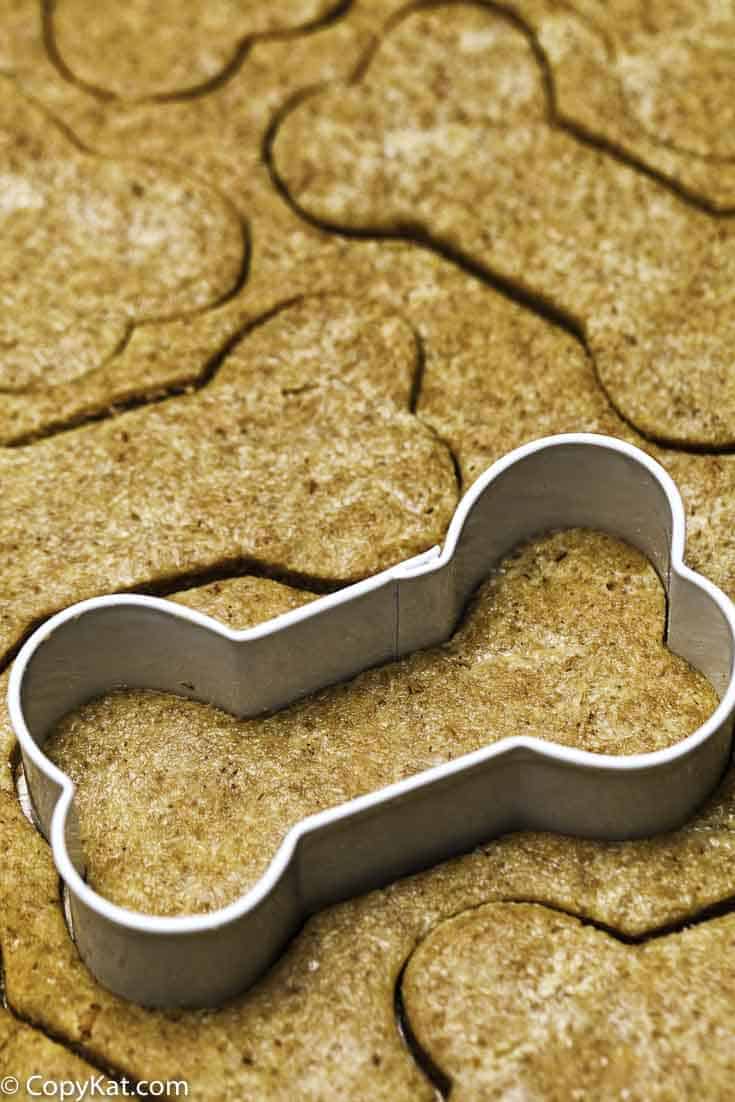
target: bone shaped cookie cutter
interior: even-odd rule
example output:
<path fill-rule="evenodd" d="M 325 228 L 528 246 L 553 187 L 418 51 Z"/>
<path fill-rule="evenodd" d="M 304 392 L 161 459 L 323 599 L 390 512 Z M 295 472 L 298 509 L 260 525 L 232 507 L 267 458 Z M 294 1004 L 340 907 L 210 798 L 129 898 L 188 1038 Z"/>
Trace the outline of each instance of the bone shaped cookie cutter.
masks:
<path fill-rule="evenodd" d="M 642 836 L 678 827 L 714 788 L 729 761 L 735 705 L 735 607 L 717 587 L 684 565 L 685 516 L 677 488 L 662 467 L 637 448 L 611 437 L 568 433 L 524 445 L 492 465 L 465 494 L 455 513 L 444 544 L 375 576 L 247 630 L 234 631 L 203 614 L 164 600 L 136 595 L 108 596 L 80 602 L 54 616 L 31 635 L 14 662 L 9 685 L 9 707 L 38 824 L 50 842 L 58 871 L 67 888 L 72 930 L 81 956 L 98 979 L 115 992 L 146 1005 L 214 1005 L 247 987 L 269 966 L 308 913 L 464 851 L 501 833 L 525 827 L 614 840 Z M 721 702 L 705 723 L 678 744 L 655 752 L 620 757 L 586 752 L 529 737 L 512 737 L 302 820 L 288 832 L 262 878 L 240 899 L 212 913 L 170 917 L 141 914 L 110 903 L 86 884 L 72 781 L 43 754 L 43 743 L 60 718 L 91 698 L 120 687 L 151 688 L 210 702 L 242 718 L 277 709 L 312 691 L 450 637 L 470 595 L 514 545 L 550 529 L 588 527 L 618 535 L 641 550 L 655 566 L 667 595 L 666 638 L 669 648 L 701 671 L 717 690 Z"/>

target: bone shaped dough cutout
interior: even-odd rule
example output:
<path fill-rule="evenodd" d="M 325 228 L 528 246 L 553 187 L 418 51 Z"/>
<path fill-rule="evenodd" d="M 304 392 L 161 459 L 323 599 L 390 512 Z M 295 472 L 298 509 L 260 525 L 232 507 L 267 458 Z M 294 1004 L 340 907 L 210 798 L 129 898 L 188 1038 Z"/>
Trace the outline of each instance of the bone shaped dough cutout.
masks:
<path fill-rule="evenodd" d="M 554 116 L 560 125 L 595 145 L 610 149 L 615 155 L 654 172 L 700 208 L 730 214 L 735 210 L 735 161 L 732 134 L 735 69 L 729 44 L 735 24 L 735 10 L 730 0 L 697 5 L 656 0 L 618 0 L 611 4 L 594 0 L 520 0 L 514 10 L 526 22 L 547 62 L 553 90 Z"/>
<path fill-rule="evenodd" d="M 338 13 L 344 4 L 339 0 L 209 0 L 204 4 L 192 5 L 183 18 L 180 0 L 129 0 L 124 5 L 111 0 L 100 0 L 91 12 L 85 0 L 55 0 L 51 6 L 50 23 L 58 57 L 65 72 L 88 89 L 105 95 L 129 99 L 168 99 L 205 90 L 234 67 L 247 44 L 260 36 L 299 32 Z"/>
<path fill-rule="evenodd" d="M 735 926 L 732 915 L 636 946 L 626 945 L 573 917 L 535 904 L 493 903 L 459 915 L 436 927 L 409 958 L 401 990 L 409 1030 L 457 1101 L 522 1097 L 530 1102 L 560 1102 L 575 1098 L 648 1102 L 690 1098 L 715 1101 L 729 1096 L 733 1069 L 733 1018 L 735 979 L 732 948 Z"/>
<path fill-rule="evenodd" d="M 735 441 L 735 374 L 731 368 L 735 328 L 735 225 L 694 209 L 658 182 L 577 140 L 549 122 L 549 106 L 540 65 L 525 34 L 501 14 L 473 5 L 454 5 L 410 12 L 389 30 L 360 80 L 349 86 L 332 86 L 301 101 L 284 119 L 273 143 L 274 169 L 298 208 L 332 228 L 412 233 L 415 228 L 555 306 L 585 332 L 600 379 L 618 410 L 644 434 L 667 442 L 721 445 Z"/>
<path fill-rule="evenodd" d="M 721 164 L 735 159 L 735 68 L 731 46 L 735 25 L 735 8 L 732 3 L 707 2 L 695 5 L 657 0 L 623 0 L 611 5 L 594 0 L 574 0 L 568 9 L 557 10 L 557 17 L 567 25 L 575 12 L 594 39 L 587 49 L 600 70 L 607 69 L 620 88 L 627 111 L 652 141 L 693 158 L 713 158 Z M 558 57 L 553 47 L 551 60 L 555 75 L 564 67 L 575 65 L 569 51 L 582 40 L 570 35 L 568 44 L 559 43 Z"/>
<path fill-rule="evenodd" d="M 403 320 L 381 308 L 328 298 L 312 298 L 283 310 L 240 341 L 209 384 L 193 394 L 178 396 L 17 449 L 0 451 L 0 556 L 5 565 L 0 585 L 0 650 L 7 650 L 36 621 L 80 598 L 158 583 L 230 564 L 255 561 L 278 571 L 347 581 L 376 572 L 440 541 L 456 504 L 456 482 L 449 451 L 408 409 L 419 357 L 413 331 Z"/>
<path fill-rule="evenodd" d="M 0 313 L 0 391 L 18 391 L 79 379 L 113 355 L 133 325 L 180 316 L 214 305 L 236 285 L 243 262 L 243 230 L 234 209 L 216 192 L 193 177 L 154 161 L 104 158 L 81 152 L 43 111 L 27 100 L 10 79 L 0 77 L 0 284 L 3 304 Z"/>

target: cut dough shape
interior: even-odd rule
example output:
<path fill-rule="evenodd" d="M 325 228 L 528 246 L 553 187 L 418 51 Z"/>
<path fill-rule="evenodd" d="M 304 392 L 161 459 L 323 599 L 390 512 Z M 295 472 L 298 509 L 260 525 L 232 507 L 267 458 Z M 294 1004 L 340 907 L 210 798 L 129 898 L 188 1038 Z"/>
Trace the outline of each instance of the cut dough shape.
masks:
<path fill-rule="evenodd" d="M 528 441 L 557 432 L 584 431 L 607 433 L 640 446 L 665 466 L 683 495 L 687 516 L 687 561 L 735 598 L 735 455 L 701 455 L 655 446 L 644 440 L 618 417 L 599 385 L 593 365 L 578 341 L 543 320 L 489 291 L 468 278 L 463 282 L 446 281 L 442 293 L 428 299 L 429 312 L 420 316 L 420 328 L 427 356 L 417 412 L 448 445 L 456 459 L 465 487 L 504 453 Z"/>
<path fill-rule="evenodd" d="M 313 298 L 287 308 L 233 348 L 212 384 L 194 394 L 181 396 L 15 450 L 0 451 L 0 551 L 7 566 L 0 580 L 0 649 L 7 652 L 32 623 L 75 600 L 98 593 L 149 586 L 248 560 L 274 571 L 337 583 L 368 575 L 432 546 L 442 537 L 456 502 L 456 483 L 449 451 L 408 409 L 419 358 L 414 333 L 398 316 L 374 307 L 359 308 L 344 300 Z"/>
<path fill-rule="evenodd" d="M 164 105 L 104 102 L 58 76 L 42 55 L 36 0 L 1 0 L 0 62 L 89 145 L 121 161 L 132 153 L 194 173 L 228 196 L 251 225 L 253 252 L 249 281 L 230 303 L 170 322 L 137 326 L 124 350 L 93 372 L 52 387 L 1 396 L 0 439 L 16 439 L 107 410 L 111 405 L 191 383 L 245 326 L 291 296 L 336 287 L 373 316 L 399 313 L 421 333 L 426 360 L 422 386 L 413 356 L 364 361 L 380 396 L 393 395 L 405 417 L 412 385 L 418 416 L 451 445 L 467 482 L 508 448 L 545 433 L 581 429 L 610 432 L 641 442 L 611 409 L 579 344 L 410 243 L 349 241 L 321 233 L 298 220 L 275 193 L 259 160 L 260 141 L 274 110 L 302 86 L 338 79 L 353 70 L 374 29 L 395 4 L 358 5 L 330 30 L 284 42 L 258 42 L 237 74 L 207 95 Z M 325 913 L 308 923 L 284 957 L 255 990 L 216 1013 L 158 1014 L 124 1003 L 97 986 L 79 961 L 60 916 L 58 884 L 47 847 L 21 816 L 11 780 L 12 742 L 4 712 L 0 727 L 0 933 L 12 1007 L 54 1035 L 84 1047 L 98 1062 L 144 1078 L 185 1075 L 199 1099 L 328 1100 L 350 1098 L 396 1102 L 435 1099 L 433 1089 L 401 1044 L 393 1007 L 394 983 L 418 939 L 456 912 L 497 898 L 534 898 L 579 912 L 633 935 L 688 918 L 735 895 L 735 789 L 732 771 L 706 809 L 680 832 L 643 842 L 610 844 L 528 834 L 500 838 L 479 852 Z M 690 561 L 735 595 L 735 458 L 689 455 L 649 447 L 678 481 L 688 506 Z M 72 597 L 87 591 L 95 531 L 83 527 L 68 563 L 61 545 L 38 552 L 6 545 L 3 614 L 11 618 L 20 601 L 41 609 L 46 588 L 54 599 L 55 574 L 78 575 Z M 91 455 L 119 454 L 106 484 L 109 506 L 98 513 L 106 525 L 138 460 L 109 429 L 109 435 L 70 434 L 57 451 L 23 449 L 28 498 L 65 464 L 83 470 L 86 440 L 95 441 Z M 243 626 L 305 598 L 258 579 L 219 583 L 188 595 L 186 601 Z M 624 140 L 644 160 L 712 200 L 727 202 L 728 167 L 650 142 L 634 118 Z M 565 112 L 575 84 L 562 91 L 562 76 L 588 46 L 575 36 L 579 20 L 566 4 L 567 25 L 557 5 L 547 23 L 536 22 Z M 131 571 L 156 584 L 169 555 L 184 573 L 201 565 L 187 553 L 171 554 L 170 526 L 142 531 L 148 557 L 130 562 Z M 681 402 L 691 405 L 696 431 L 682 439 L 726 439 L 700 424 L 709 417 L 729 421 L 727 381 L 713 391 L 695 378 Z M 584 72 L 579 87 L 598 133 L 601 100 L 619 120 L 627 118 L 598 65 Z M 186 523 L 176 498 L 195 499 L 183 475 L 189 456 L 183 448 L 168 521 Z M 236 351 L 238 383 L 223 369 L 241 410 L 255 367 L 240 376 L 243 342 Z M 437 526 L 414 541 L 441 539 L 449 507 L 438 505 Z M 274 399 L 262 415 L 275 441 L 281 406 Z M 570 35 L 567 56 L 558 67 L 553 52 L 555 32 Z M 4 620 L 6 645 L 15 645 L 27 623 Z M 229 505 L 212 501 L 212 529 L 232 517 Z M 381 549 L 370 548 L 351 568 L 373 570 Z M 227 437 L 208 453 L 205 468 L 227 454 Z M 718 941 L 707 947 L 717 968 L 721 949 Z M 445 467 L 433 482 L 442 501 Z M 240 520 L 246 525 L 253 501 L 244 500 Z M 698 315 L 703 333 L 711 323 L 705 311 Z M 718 1025 L 730 1028 L 728 1007 Z"/>
<path fill-rule="evenodd" d="M 23 443 L 94 417 L 113 415 L 119 410 L 202 382 L 236 337 L 278 305 L 306 293 L 337 291 L 381 301 L 388 308 L 403 308 L 416 287 L 447 280 L 432 257 L 410 246 L 384 251 L 366 242 L 345 243 L 303 224 L 276 193 L 261 158 L 261 146 L 275 109 L 306 85 L 337 79 L 351 72 L 370 43 L 373 26 L 380 26 L 381 13 L 358 5 L 348 21 L 340 19 L 318 31 L 288 39 L 260 40 L 234 76 L 207 94 L 163 104 L 102 101 L 65 80 L 49 62 L 44 48 L 39 5 L 33 0 L 0 0 L 0 66 L 15 72 L 18 85 L 55 115 L 85 146 L 117 160 L 137 157 L 173 166 L 177 172 L 207 180 L 233 203 L 247 228 L 249 257 L 243 283 L 221 304 L 178 319 L 137 326 L 120 352 L 82 378 L 5 395 L 0 405 L 0 443 Z M 186 21 L 178 18 L 170 33 L 186 36 Z"/>
<path fill-rule="evenodd" d="M 19 1082 L 18 1091 L 13 1091 L 7 1086 L 2 1093 L 21 1099 L 39 1098 L 44 1083 L 63 1081 L 82 1084 L 90 1080 L 99 1080 L 101 1090 L 108 1086 L 110 1091 L 114 1090 L 107 1076 L 59 1043 L 48 1038 L 43 1032 L 15 1019 L 7 1010 L 0 1008 L 0 1077 L 11 1076 Z"/>
<path fill-rule="evenodd" d="M 733 142 L 735 66 L 730 45 L 735 27 L 735 10 L 731 2 L 669 3 L 664 0 L 618 0 L 613 5 L 595 0 L 518 0 L 514 9 L 534 29 L 551 69 L 557 115 L 564 124 L 596 141 L 606 144 L 670 181 L 693 199 L 716 210 L 731 211 L 735 205 L 735 146 Z"/>
<path fill-rule="evenodd" d="M 551 125 L 543 73 L 528 37 L 501 13 L 465 4 L 410 12 L 389 31 L 359 81 L 312 94 L 286 114 L 275 137 L 274 156 L 278 177 L 298 207 L 327 227 L 371 232 L 420 232 L 558 308 L 585 333 L 601 381 L 616 407 L 643 435 L 665 442 L 720 448 L 735 443 L 735 376 L 731 366 L 735 329 L 735 226 L 694 209 L 649 177 L 592 148 Z"/>
<path fill-rule="evenodd" d="M 595 1098 L 607 1102 L 668 1102 L 673 1099 L 692 1098 L 718 1102 L 729 1094 L 734 1068 L 732 1015 L 735 1008 L 735 968 L 732 951 L 735 917 L 730 915 L 638 947 L 627 946 L 572 917 L 530 904 L 493 903 L 447 921 L 429 934 L 409 960 L 402 987 L 407 1022 L 418 1044 L 449 1081 L 453 1101 L 522 1098 L 532 1102 L 563 1102 Z"/>
<path fill-rule="evenodd" d="M 346 5 L 340 0 L 212 0 L 194 7 L 183 19 L 179 0 L 129 0 L 124 5 L 111 0 L 100 0 L 91 12 L 86 0 L 51 0 L 49 22 L 56 53 L 64 72 L 88 89 L 102 95 L 134 99 L 150 98 L 165 99 L 204 92 L 235 66 L 251 42 L 260 36 L 305 30 L 337 13 Z"/>
<path fill-rule="evenodd" d="M 230 205 L 209 187 L 166 166 L 141 160 L 112 160 L 80 152 L 40 109 L 31 104 L 8 78 L 0 77 L 0 225 L 3 237 L 0 265 L 2 308 L 0 315 L 0 391 L 12 392 L 78 380 L 114 355 L 134 324 L 181 316 L 215 304 L 235 285 L 244 259 L 241 223 Z"/>

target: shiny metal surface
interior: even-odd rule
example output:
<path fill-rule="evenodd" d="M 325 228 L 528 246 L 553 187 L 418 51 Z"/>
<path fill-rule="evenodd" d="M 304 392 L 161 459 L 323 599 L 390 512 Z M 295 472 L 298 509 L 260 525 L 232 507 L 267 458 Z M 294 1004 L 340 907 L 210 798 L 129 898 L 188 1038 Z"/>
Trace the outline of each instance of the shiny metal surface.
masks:
<path fill-rule="evenodd" d="M 458 506 L 444 544 L 369 579 L 248 630 L 234 631 L 199 613 L 167 601 L 136 595 L 95 598 L 67 608 L 38 629 L 23 647 L 10 674 L 9 705 L 35 812 L 67 889 L 75 939 L 83 959 L 103 984 L 126 997 L 151 1006 L 213 1006 L 251 984 L 272 962 L 306 915 L 321 907 L 445 859 L 505 831 L 526 827 L 615 840 L 646 835 L 678 827 L 712 791 L 729 761 L 735 703 L 735 609 L 724 593 L 683 564 L 685 518 L 676 487 L 663 469 L 640 450 L 610 437 L 569 433 L 524 445 L 495 464 L 471 487 Z M 515 544 L 551 529 L 579 526 L 610 532 L 638 547 L 656 567 L 667 594 L 666 643 L 708 677 L 720 696 L 719 707 L 699 729 L 674 746 L 653 753 L 619 757 L 583 752 L 531 737 L 513 737 L 306 819 L 291 828 L 262 878 L 242 898 L 213 913 L 168 918 L 135 913 L 110 903 L 86 884 L 71 782 L 42 752 L 45 739 L 59 718 L 91 698 L 118 687 L 153 688 L 210 702 L 242 718 L 284 707 L 304 694 L 450 637 L 471 594 Z"/>

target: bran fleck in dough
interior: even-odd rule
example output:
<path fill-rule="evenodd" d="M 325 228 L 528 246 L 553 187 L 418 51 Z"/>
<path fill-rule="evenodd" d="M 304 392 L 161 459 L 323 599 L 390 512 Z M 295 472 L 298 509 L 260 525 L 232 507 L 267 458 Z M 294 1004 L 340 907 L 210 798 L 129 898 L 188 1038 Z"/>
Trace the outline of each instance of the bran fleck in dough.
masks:
<path fill-rule="evenodd" d="M 735 377 L 730 366 L 734 338 L 735 232 L 732 222 L 700 212 L 650 177 L 581 142 L 549 123 L 547 92 L 540 64 L 526 35 L 502 13 L 464 4 L 409 12 L 389 30 L 357 83 L 333 86 L 304 99 L 282 118 L 273 146 L 277 176 L 298 208 L 327 227 L 376 233 L 414 227 L 559 309 L 585 333 L 601 382 L 616 407 L 642 434 L 664 442 L 724 447 L 735 442 Z"/>
<path fill-rule="evenodd" d="M 457 1101 L 522 1098 L 531 1102 L 601 1101 L 672 1102 L 679 1099 L 721 1100 L 729 1097 L 735 1065 L 735 1028 L 733 1024 L 735 917 L 731 915 L 637 947 L 621 944 L 608 934 L 581 923 L 578 919 L 531 904 L 494 903 L 458 916 L 434 929 L 410 958 L 401 987 L 407 1023 L 422 1050 L 451 1084 L 451 1097 Z"/>

